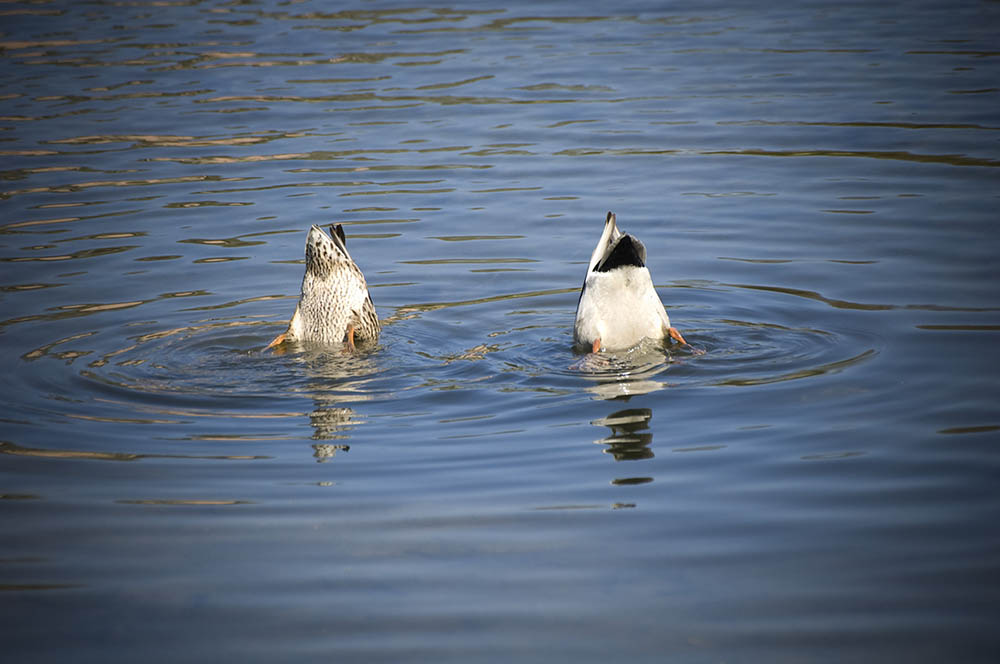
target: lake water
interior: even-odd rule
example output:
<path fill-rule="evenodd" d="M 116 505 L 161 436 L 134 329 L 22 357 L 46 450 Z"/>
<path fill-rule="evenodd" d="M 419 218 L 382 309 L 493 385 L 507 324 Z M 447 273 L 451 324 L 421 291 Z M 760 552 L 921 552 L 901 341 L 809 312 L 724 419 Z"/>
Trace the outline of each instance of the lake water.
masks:
<path fill-rule="evenodd" d="M 0 339 L 4 412 L 0 421 L 0 608 L 3 650 L 15 661 L 884 662 L 997 661 L 1000 612 L 1000 351 L 1000 176 L 1000 3 L 963 3 L 536 3 L 417 5 L 394 2 L 8 2 L 0 6 Z M 608 209 L 647 245 L 649 269 L 675 326 L 697 350 L 651 346 L 593 357 L 572 352 L 572 328 L 579 287 Z M 308 226 L 341 222 L 385 326 L 377 349 L 357 356 L 317 346 L 263 353 L 296 306 Z"/>

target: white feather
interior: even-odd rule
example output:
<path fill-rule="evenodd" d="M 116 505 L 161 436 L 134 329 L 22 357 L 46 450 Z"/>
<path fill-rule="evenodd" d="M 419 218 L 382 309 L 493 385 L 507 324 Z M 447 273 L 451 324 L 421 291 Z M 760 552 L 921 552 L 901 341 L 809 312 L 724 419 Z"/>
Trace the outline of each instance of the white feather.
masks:
<path fill-rule="evenodd" d="M 595 341 L 600 340 L 600 348 L 621 349 L 632 347 L 645 338 L 660 340 L 667 336 L 670 326 L 669 318 L 658 296 L 647 268 L 629 265 L 602 272 L 593 270 L 609 254 L 615 243 L 623 234 L 616 226 L 615 216 L 609 213 L 600 239 L 592 255 L 577 309 L 574 330 L 574 342 L 581 347 L 592 348 Z"/>

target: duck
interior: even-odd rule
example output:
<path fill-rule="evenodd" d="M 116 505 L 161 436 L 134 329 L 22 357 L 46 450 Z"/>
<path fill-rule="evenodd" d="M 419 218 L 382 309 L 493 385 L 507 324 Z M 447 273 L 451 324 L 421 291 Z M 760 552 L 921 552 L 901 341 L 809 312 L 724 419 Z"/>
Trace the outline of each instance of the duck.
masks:
<path fill-rule="evenodd" d="M 286 330 L 269 343 L 265 350 L 290 342 L 313 342 L 329 344 L 345 344 L 350 351 L 356 350 L 356 344 L 373 342 L 378 339 L 381 327 L 364 275 L 347 250 L 345 233 L 341 224 L 330 225 L 329 234 L 317 225 L 311 225 L 305 244 L 305 268 L 299 300 Z"/>
<path fill-rule="evenodd" d="M 621 231 L 617 226 L 615 213 L 608 211 L 602 234 L 592 254 L 578 301 L 574 329 L 574 345 L 594 353 L 632 348 L 644 339 L 662 340 L 668 337 L 682 344 L 687 344 L 680 332 L 670 324 L 670 320 L 656 291 L 646 264 L 646 250 L 641 241 L 633 235 Z"/>

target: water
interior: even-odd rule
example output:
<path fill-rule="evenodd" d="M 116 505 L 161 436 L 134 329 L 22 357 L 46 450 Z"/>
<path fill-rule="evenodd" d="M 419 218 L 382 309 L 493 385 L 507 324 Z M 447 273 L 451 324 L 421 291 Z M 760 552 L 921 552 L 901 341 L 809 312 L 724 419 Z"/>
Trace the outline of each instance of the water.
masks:
<path fill-rule="evenodd" d="M 0 38 L 0 336 L 5 410 L 0 431 L 0 580 L 4 651 L 19 661 L 544 661 L 994 661 L 997 652 L 1000 441 L 996 388 L 1000 315 L 996 253 L 1000 137 L 996 3 L 797 3 L 765 9 L 740 3 L 447 5 L 193 2 L 6 3 Z M 674 323 L 697 350 L 649 346 L 595 359 L 571 351 L 578 288 L 607 210 L 647 244 L 651 272 Z M 261 353 L 295 308 L 307 228 L 341 221 L 385 325 L 378 349 L 359 357 L 320 347 Z"/>

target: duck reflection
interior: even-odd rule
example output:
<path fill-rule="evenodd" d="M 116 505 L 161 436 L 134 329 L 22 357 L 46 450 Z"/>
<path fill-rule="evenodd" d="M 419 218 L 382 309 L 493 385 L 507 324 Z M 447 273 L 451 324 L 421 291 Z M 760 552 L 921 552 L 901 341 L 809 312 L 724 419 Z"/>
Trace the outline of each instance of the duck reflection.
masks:
<path fill-rule="evenodd" d="M 590 422 L 597 426 L 607 426 L 611 431 L 611 435 L 593 442 L 597 444 L 608 446 L 603 452 L 613 455 L 616 461 L 623 461 L 647 459 L 653 458 L 654 454 L 650 446 L 652 442 L 652 434 L 648 431 L 652 413 L 649 408 L 631 408 L 616 411 L 603 418 Z M 616 480 L 616 483 L 638 483 L 630 480 Z"/>
<path fill-rule="evenodd" d="M 640 345 L 623 353 L 597 354 L 589 354 L 573 365 L 590 384 L 585 388 L 595 399 L 627 401 L 630 397 L 650 393 L 664 388 L 668 385 L 657 378 L 669 367 L 669 356 L 665 355 L 662 348 L 645 344 Z"/>
<path fill-rule="evenodd" d="M 320 399 L 314 398 L 315 409 L 308 416 L 313 429 L 312 440 L 336 440 L 349 438 L 347 434 L 360 421 L 355 418 L 355 411 L 348 407 L 332 406 L 330 398 Z"/>
<path fill-rule="evenodd" d="M 354 409 L 343 404 L 367 400 L 373 398 L 362 389 L 368 377 L 376 373 L 377 368 L 369 356 L 334 352 L 304 353 L 299 358 L 309 376 L 305 391 L 312 397 L 314 408 L 308 415 L 314 441 L 346 441 L 342 442 L 316 442 L 312 444 L 313 456 L 318 463 L 324 463 L 335 457 L 338 452 L 347 452 L 351 448 L 346 442 L 350 437 L 350 432 L 364 421 Z"/>
<path fill-rule="evenodd" d="M 333 444 L 323 443 L 321 444 L 314 444 L 312 445 L 314 452 L 313 456 L 320 464 L 328 461 L 335 456 L 338 451 L 348 452 L 351 446 L 344 444 Z"/>
<path fill-rule="evenodd" d="M 359 419 L 352 408 L 334 405 L 337 401 L 335 395 L 317 394 L 313 396 L 315 409 L 308 415 L 313 432 L 311 437 L 315 441 L 345 441 L 349 439 L 351 430 L 364 420 Z M 346 452 L 350 450 L 348 443 L 317 442 L 312 444 L 313 456 L 318 463 L 324 463 L 335 457 L 338 452 Z"/>
<path fill-rule="evenodd" d="M 614 400 L 626 401 L 633 396 L 647 394 L 665 388 L 667 383 L 657 380 L 645 379 L 629 376 L 610 380 L 603 380 L 585 388 L 597 399 L 609 401 Z"/>

